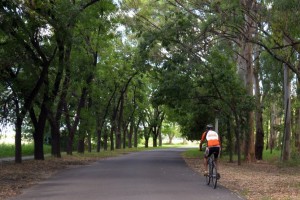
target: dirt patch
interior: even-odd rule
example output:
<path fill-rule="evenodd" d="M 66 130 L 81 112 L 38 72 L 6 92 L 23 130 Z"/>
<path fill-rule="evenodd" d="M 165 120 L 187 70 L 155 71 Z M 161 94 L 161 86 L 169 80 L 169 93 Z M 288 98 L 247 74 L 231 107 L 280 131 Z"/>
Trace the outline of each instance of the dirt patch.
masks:
<path fill-rule="evenodd" d="M 264 162 L 248 163 L 243 163 L 240 167 L 235 163 L 231 163 L 221 162 L 219 171 L 221 175 L 221 180 L 220 178 L 219 184 L 239 194 L 249 200 L 300 200 L 300 171 L 299 167 L 289 167 L 281 168 L 275 165 Z M 198 159 L 190 158 L 185 158 L 186 162 L 191 168 L 200 173 L 203 173 L 203 164 L 202 160 Z"/>

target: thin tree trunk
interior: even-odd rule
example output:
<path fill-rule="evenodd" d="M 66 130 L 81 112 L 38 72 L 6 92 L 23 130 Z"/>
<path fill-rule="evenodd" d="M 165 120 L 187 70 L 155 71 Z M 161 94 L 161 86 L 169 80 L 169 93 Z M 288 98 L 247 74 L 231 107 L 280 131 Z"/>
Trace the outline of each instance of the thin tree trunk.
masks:
<path fill-rule="evenodd" d="M 235 133 L 237 146 L 238 164 L 239 165 L 241 165 L 241 158 L 240 143 L 240 134 L 241 130 L 239 117 L 238 117 L 236 113 L 234 115 L 236 123 L 235 129 Z"/>
<path fill-rule="evenodd" d="M 123 149 L 127 148 L 126 147 L 126 140 L 128 136 L 128 125 L 125 125 L 123 129 Z"/>
<path fill-rule="evenodd" d="M 269 148 L 269 132 L 270 132 L 269 128 L 269 124 L 270 120 L 268 119 L 266 122 L 266 128 L 267 126 L 266 135 L 266 145 L 265 146 L 267 151 Z"/>
<path fill-rule="evenodd" d="M 296 126 L 295 131 L 295 144 L 296 150 L 299 154 L 300 152 L 300 108 L 299 108 L 297 109 L 296 110 L 296 121 L 295 128 Z"/>
<path fill-rule="evenodd" d="M 85 150 L 85 143 L 84 145 L 85 138 L 86 126 L 86 122 L 82 121 L 79 126 L 78 137 L 77 151 L 78 153 L 82 153 L 83 154 Z"/>
<path fill-rule="evenodd" d="M 232 163 L 233 161 L 233 145 L 232 136 L 231 129 L 230 118 L 231 117 L 227 116 L 227 133 L 228 145 L 227 149 L 228 147 L 229 157 L 229 162 Z"/>
<path fill-rule="evenodd" d="M 107 151 L 108 149 L 108 137 L 107 130 L 105 130 L 103 138 L 103 147 L 104 151 Z"/>
<path fill-rule="evenodd" d="M 112 152 L 115 148 L 114 147 L 114 125 L 115 127 L 114 123 L 116 122 L 112 121 L 113 124 L 112 125 L 110 132 L 110 143 L 111 141 L 110 149 Z"/>
<path fill-rule="evenodd" d="M 276 135 L 275 131 L 276 119 L 276 107 L 274 103 L 273 104 L 271 103 L 270 124 L 270 135 L 269 144 L 270 152 L 272 153 L 275 146 L 275 139 Z"/>
<path fill-rule="evenodd" d="M 296 110 L 296 114 L 295 131 L 295 146 L 298 153 L 300 154 L 300 108 L 297 108 Z M 297 78 L 297 100 L 299 100 L 300 98 L 300 78 Z M 298 65 L 298 71 L 300 71 L 300 62 Z"/>
<path fill-rule="evenodd" d="M 141 121 L 141 120 L 140 118 L 136 124 L 135 123 L 134 130 L 134 147 L 137 148 L 138 146 L 138 137 L 139 125 Z"/>
<path fill-rule="evenodd" d="M 101 125 L 99 118 L 96 122 L 97 125 L 96 129 L 97 141 L 97 150 L 95 151 L 100 152 L 101 148 L 101 143 L 102 131 L 102 127 L 100 127 L 100 123 Z"/>

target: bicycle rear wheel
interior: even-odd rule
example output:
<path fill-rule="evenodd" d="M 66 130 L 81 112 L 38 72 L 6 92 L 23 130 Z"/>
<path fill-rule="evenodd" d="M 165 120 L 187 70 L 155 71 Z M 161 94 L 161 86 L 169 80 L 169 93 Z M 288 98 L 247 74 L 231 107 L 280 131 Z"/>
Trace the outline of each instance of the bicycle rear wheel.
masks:
<path fill-rule="evenodd" d="M 213 186 L 214 190 L 217 186 L 217 181 L 218 179 L 217 174 L 217 170 L 213 162 L 211 177 L 211 179 Z"/>
<path fill-rule="evenodd" d="M 206 184 L 209 185 L 211 180 L 212 175 L 211 177 L 212 173 L 212 164 L 210 159 L 209 157 L 208 164 L 208 168 L 209 170 L 207 175 L 206 176 Z"/>
<path fill-rule="evenodd" d="M 211 177 L 210 173 L 206 175 L 206 184 L 209 185 L 210 183 Z"/>

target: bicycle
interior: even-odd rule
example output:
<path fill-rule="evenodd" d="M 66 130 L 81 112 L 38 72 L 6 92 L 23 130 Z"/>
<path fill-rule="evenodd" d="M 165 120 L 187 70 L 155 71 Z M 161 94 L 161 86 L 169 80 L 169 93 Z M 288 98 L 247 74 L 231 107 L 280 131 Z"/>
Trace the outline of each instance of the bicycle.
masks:
<path fill-rule="evenodd" d="M 217 185 L 217 180 L 219 179 L 219 175 L 218 175 L 215 162 L 214 158 L 214 154 L 210 155 L 212 156 L 209 156 L 207 160 L 208 164 L 208 175 L 206 175 L 206 184 L 209 185 L 211 181 L 212 182 L 213 188 L 216 189 Z"/>

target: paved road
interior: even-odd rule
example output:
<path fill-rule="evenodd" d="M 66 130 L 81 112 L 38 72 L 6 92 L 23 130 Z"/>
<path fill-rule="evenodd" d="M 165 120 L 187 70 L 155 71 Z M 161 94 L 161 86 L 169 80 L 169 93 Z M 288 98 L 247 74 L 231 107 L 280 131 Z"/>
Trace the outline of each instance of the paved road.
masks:
<path fill-rule="evenodd" d="M 241 200 L 241 198 L 221 186 L 215 189 L 206 185 L 204 177 L 196 173 L 186 165 L 180 154 L 185 149 L 167 149 L 165 150 L 157 150 L 133 153 L 121 157 L 111 158 L 99 161 L 88 166 L 83 166 L 64 170 L 51 178 L 31 188 L 24 190 L 23 194 L 13 199 L 17 200 L 21 199 L 56 200 L 149 200 L 213 200 L 219 199 L 226 200 Z"/>

